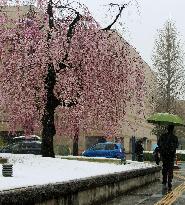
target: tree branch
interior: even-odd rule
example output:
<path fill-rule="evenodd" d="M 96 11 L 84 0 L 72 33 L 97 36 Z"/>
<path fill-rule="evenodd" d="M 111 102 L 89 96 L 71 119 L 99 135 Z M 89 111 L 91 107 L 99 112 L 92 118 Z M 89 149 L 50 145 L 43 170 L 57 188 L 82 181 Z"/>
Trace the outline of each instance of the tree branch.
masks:
<path fill-rule="evenodd" d="M 66 5 L 59 5 L 61 6 L 56 6 L 57 9 L 65 9 L 72 10 L 75 14 L 76 12 L 76 14 L 80 12 L 77 12 L 77 10 L 73 8 Z"/>
<path fill-rule="evenodd" d="M 81 18 L 81 14 L 75 10 L 76 17 L 74 19 L 69 26 L 69 28 L 67 34 L 67 39 L 68 45 L 69 43 L 68 49 L 70 48 L 71 40 L 73 36 L 75 27 L 78 22 L 79 22 Z M 58 68 L 57 72 L 61 72 L 60 71 L 65 69 L 67 66 L 68 65 L 64 62 L 66 61 L 68 57 L 68 53 L 67 52 L 65 56 L 59 64 L 59 70 Z"/>
<path fill-rule="evenodd" d="M 71 42 L 72 36 L 73 38 L 74 31 L 76 24 L 80 21 L 81 17 L 81 14 L 80 13 L 76 11 L 76 13 L 75 11 L 76 16 L 69 26 L 68 32 L 67 35 L 69 45 Z"/>
<path fill-rule="evenodd" d="M 112 6 L 110 7 L 117 6 L 119 7 L 119 11 L 112 23 L 106 27 L 101 30 L 103 30 L 107 31 L 111 29 L 113 25 L 117 22 L 118 19 L 121 15 L 124 8 L 126 8 L 126 5 L 127 7 L 130 2 L 129 2 L 127 3 L 126 3 L 121 6 L 118 4 L 111 3 L 108 5 Z"/>
<path fill-rule="evenodd" d="M 77 99 L 71 99 L 69 100 L 61 100 L 59 105 L 63 107 L 65 107 L 69 108 L 77 105 L 78 103 Z"/>

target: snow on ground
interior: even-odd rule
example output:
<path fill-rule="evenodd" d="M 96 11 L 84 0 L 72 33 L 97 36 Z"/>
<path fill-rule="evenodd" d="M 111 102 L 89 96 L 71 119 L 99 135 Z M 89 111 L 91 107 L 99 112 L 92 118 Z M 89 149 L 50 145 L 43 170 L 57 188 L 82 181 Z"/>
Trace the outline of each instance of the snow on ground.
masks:
<path fill-rule="evenodd" d="M 185 150 L 176 150 L 176 153 L 181 154 L 185 154 Z M 144 151 L 144 153 L 153 153 L 153 151 Z"/>
<path fill-rule="evenodd" d="M 176 153 L 181 154 L 185 154 L 185 150 L 176 150 Z"/>
<path fill-rule="evenodd" d="M 153 166 L 153 165 L 147 163 L 139 162 L 131 162 L 130 164 L 122 165 L 104 163 L 90 162 L 83 161 L 71 160 L 56 158 L 44 158 L 40 156 L 36 155 L 3 154 L 1 152 L 0 157 L 8 158 L 8 163 L 13 164 L 13 177 L 2 177 L 2 171 L 0 173 L 0 190 L 6 190 L 21 187 L 25 187 L 35 185 L 41 185 L 50 183 L 61 182 L 77 179 L 89 177 L 99 175 L 112 173 L 131 170 L 145 168 Z M 0 169 L 2 170 L 2 166 L 0 163 Z"/>

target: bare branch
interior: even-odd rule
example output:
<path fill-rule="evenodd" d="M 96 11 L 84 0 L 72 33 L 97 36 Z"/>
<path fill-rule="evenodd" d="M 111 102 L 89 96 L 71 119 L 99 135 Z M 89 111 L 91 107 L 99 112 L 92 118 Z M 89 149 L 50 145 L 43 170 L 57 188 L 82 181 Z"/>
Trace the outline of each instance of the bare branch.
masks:
<path fill-rule="evenodd" d="M 65 9 L 70 10 L 77 14 L 78 13 L 80 13 L 75 9 L 66 5 L 59 5 L 61 6 L 56 6 L 57 9 Z"/>
<path fill-rule="evenodd" d="M 111 3 L 109 4 L 112 8 L 112 6 L 118 6 L 119 8 L 119 4 L 115 3 Z"/>
<path fill-rule="evenodd" d="M 68 43 L 69 47 L 68 45 L 68 50 L 69 50 L 71 42 L 72 36 L 73 38 L 74 30 L 77 24 L 80 20 L 81 18 L 81 14 L 75 10 L 76 17 L 74 19 L 69 26 L 69 28 L 67 34 L 67 39 Z M 69 66 L 64 62 L 66 61 L 68 57 L 68 53 L 67 52 L 65 56 L 59 64 L 59 69 L 55 72 L 60 72 L 60 71 L 65 69 L 65 68 Z"/>
<path fill-rule="evenodd" d="M 61 100 L 59 104 L 60 106 L 69 108 L 77 105 L 78 103 L 77 99 L 72 99 L 68 100 Z"/>
<path fill-rule="evenodd" d="M 118 19 L 121 15 L 123 11 L 123 9 L 127 7 L 131 1 L 127 3 L 126 3 L 121 6 L 119 4 L 111 3 L 109 4 L 111 7 L 116 6 L 119 8 L 119 11 L 112 23 L 106 27 L 101 30 L 103 30 L 107 31 L 111 29 L 113 25 L 117 22 Z"/>
<path fill-rule="evenodd" d="M 69 45 L 71 42 L 71 41 L 74 31 L 76 24 L 80 21 L 81 17 L 81 14 L 80 13 L 76 11 L 76 13 L 75 11 L 76 16 L 72 22 L 69 26 L 69 27 L 67 35 Z"/>
<path fill-rule="evenodd" d="M 66 2 L 65 7 L 69 7 L 70 5 L 74 3 L 74 1 L 70 2 L 70 4 L 67 0 L 67 4 Z M 55 6 L 59 4 L 61 1 L 62 0 L 57 0 L 59 1 L 55 3 Z"/>

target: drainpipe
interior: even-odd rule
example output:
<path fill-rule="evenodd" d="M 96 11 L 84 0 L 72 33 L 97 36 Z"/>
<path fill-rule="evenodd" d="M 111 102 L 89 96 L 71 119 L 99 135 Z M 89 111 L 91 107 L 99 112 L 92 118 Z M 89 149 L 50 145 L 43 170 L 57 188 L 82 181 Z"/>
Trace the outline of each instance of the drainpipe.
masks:
<path fill-rule="evenodd" d="M 136 160 L 135 151 L 135 144 L 136 140 L 135 136 L 132 136 L 131 140 L 132 148 L 132 161 L 135 161 Z"/>

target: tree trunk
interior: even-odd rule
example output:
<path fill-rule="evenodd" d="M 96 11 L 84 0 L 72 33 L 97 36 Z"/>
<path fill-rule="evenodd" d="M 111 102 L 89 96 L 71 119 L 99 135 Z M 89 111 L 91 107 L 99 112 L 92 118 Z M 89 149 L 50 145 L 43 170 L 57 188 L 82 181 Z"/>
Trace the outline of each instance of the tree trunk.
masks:
<path fill-rule="evenodd" d="M 79 136 L 79 132 L 77 128 L 75 135 L 73 139 L 73 156 L 78 156 L 78 146 Z"/>
<path fill-rule="evenodd" d="M 55 134 L 54 116 L 54 109 L 48 109 L 46 108 L 44 112 L 43 118 L 42 121 L 43 128 L 42 133 L 42 156 L 45 157 L 55 157 L 53 146 L 53 138 Z"/>
<path fill-rule="evenodd" d="M 48 65 L 48 72 L 47 76 L 45 80 L 46 100 L 46 106 L 45 104 L 44 114 L 42 120 L 43 129 L 42 134 L 42 156 L 45 157 L 55 157 L 53 147 L 53 138 L 56 132 L 55 128 L 54 119 L 55 108 L 58 106 L 58 102 L 54 94 L 54 88 L 56 81 L 56 73 L 55 73 L 53 64 L 52 63 Z"/>
<path fill-rule="evenodd" d="M 45 85 L 46 99 L 43 117 L 42 118 L 42 124 L 43 128 L 42 133 L 42 156 L 45 157 L 55 157 L 53 146 L 53 138 L 56 132 L 55 128 L 54 119 L 55 108 L 59 105 L 57 99 L 54 94 L 54 87 L 56 83 L 56 74 L 55 72 L 53 63 L 52 62 L 48 64 L 48 71 L 47 75 L 45 79 Z M 50 41 L 52 33 L 51 33 L 54 26 L 53 13 L 52 8 L 53 10 L 53 4 L 52 0 L 49 0 L 47 9 L 47 13 L 49 17 L 49 28 L 51 29 L 48 33 L 48 51 L 50 48 Z"/>

